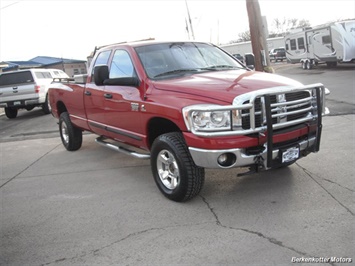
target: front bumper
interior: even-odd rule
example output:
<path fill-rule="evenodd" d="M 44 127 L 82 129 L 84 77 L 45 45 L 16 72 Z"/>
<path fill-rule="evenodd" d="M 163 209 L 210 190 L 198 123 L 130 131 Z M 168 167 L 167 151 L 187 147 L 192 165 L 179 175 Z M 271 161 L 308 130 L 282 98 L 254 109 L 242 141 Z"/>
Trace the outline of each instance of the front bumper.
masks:
<path fill-rule="evenodd" d="M 299 148 L 299 156 L 296 160 L 307 155 L 310 152 L 314 152 L 316 148 L 316 136 L 305 139 L 285 146 L 281 146 L 276 148 L 273 148 L 271 153 L 267 150 L 267 144 L 264 145 L 264 150 L 258 154 L 248 155 L 245 149 L 241 149 L 237 148 L 235 149 L 213 150 L 202 149 L 190 147 L 189 148 L 190 153 L 196 165 L 200 167 L 209 168 L 228 168 L 249 166 L 253 165 L 257 165 L 261 166 L 266 169 L 280 166 L 280 165 L 289 163 L 291 162 L 282 163 L 281 155 L 284 150 L 290 147 L 295 147 Z M 224 154 L 233 155 L 235 156 L 235 162 L 229 165 L 225 166 L 220 164 L 218 159 Z M 268 154 L 271 154 L 272 166 L 268 165 Z"/>

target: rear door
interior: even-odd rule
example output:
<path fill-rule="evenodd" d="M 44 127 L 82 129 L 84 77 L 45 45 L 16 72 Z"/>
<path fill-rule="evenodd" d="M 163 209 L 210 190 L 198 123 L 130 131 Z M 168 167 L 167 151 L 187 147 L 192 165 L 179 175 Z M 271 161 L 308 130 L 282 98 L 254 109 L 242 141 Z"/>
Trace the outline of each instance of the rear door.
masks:
<path fill-rule="evenodd" d="M 31 71 L 19 71 L 21 72 L 7 73 L 3 73 L 0 77 L 0 103 L 7 103 L 7 107 L 8 106 L 24 105 L 24 100 L 34 99 L 38 99 L 38 94 L 36 91 L 35 82 L 33 77 Z"/>

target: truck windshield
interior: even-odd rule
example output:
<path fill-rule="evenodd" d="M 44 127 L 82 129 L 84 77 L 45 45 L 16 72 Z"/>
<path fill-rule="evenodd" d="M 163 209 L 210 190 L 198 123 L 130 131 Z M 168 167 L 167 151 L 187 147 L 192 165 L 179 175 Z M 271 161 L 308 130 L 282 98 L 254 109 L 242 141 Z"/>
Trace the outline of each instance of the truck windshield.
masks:
<path fill-rule="evenodd" d="M 170 78 L 178 76 L 194 74 L 203 71 L 211 71 L 228 70 L 246 68 L 242 65 L 231 56 L 224 52 L 220 49 L 210 44 L 193 42 L 175 42 L 173 43 L 169 43 L 155 44 L 137 47 L 135 49 L 149 78 L 154 79 L 159 79 Z"/>

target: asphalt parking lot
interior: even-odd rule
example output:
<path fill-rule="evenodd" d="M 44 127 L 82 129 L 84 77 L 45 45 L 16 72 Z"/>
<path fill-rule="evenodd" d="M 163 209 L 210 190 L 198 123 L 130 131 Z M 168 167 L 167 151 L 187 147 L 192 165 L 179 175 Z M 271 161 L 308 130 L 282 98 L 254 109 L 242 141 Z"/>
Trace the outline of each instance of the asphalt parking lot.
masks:
<path fill-rule="evenodd" d="M 0 142 L 0 163 L 1 167 L 0 188 L 0 265 L 288 265 L 296 263 L 306 265 L 348 265 L 355 260 L 354 199 L 355 185 L 354 180 L 355 114 L 324 117 L 321 149 L 319 153 L 310 155 L 287 168 L 238 177 L 246 169 L 216 170 L 207 170 L 205 185 L 199 196 L 186 203 L 178 203 L 167 200 L 158 190 L 151 175 L 149 161 L 134 159 L 104 148 L 94 143 L 95 136 L 91 134 L 84 135 L 83 147 L 79 151 L 69 152 L 64 149 L 58 137 Z"/>

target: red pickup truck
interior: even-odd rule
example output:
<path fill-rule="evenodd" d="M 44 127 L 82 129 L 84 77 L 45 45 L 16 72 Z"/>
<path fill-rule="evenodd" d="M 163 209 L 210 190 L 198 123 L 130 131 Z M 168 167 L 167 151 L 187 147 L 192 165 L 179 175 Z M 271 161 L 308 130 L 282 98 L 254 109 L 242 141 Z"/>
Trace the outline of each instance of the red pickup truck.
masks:
<path fill-rule="evenodd" d="M 322 84 L 304 85 L 293 80 L 273 74 L 251 71 L 229 54 L 218 47 L 208 43 L 196 42 L 170 42 L 144 41 L 106 46 L 96 51 L 87 76 L 83 77 L 81 81 L 64 80 L 53 84 L 49 91 L 49 97 L 53 116 L 59 119 L 60 136 L 66 149 L 70 151 L 78 150 L 82 144 L 82 131 L 89 131 L 98 135 L 96 141 L 106 147 L 140 158 L 150 158 L 153 177 L 160 191 L 168 198 L 175 201 L 186 201 L 197 195 L 203 186 L 205 175 L 204 168 L 216 168 L 249 167 L 251 171 L 256 171 L 287 166 L 310 153 L 319 151 L 322 126 L 322 115 L 328 110 L 324 107 L 326 90 Z"/>

